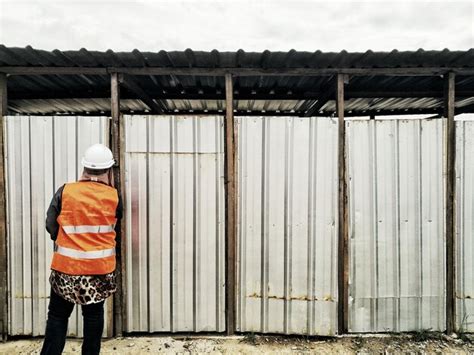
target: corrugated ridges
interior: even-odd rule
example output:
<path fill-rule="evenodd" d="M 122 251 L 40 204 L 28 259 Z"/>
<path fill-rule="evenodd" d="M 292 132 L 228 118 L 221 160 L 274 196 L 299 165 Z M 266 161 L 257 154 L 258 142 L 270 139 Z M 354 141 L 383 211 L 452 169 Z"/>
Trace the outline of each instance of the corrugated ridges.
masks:
<path fill-rule="evenodd" d="M 364 52 L 348 52 L 344 49 L 340 52 L 323 52 L 318 50 L 313 52 L 291 50 L 287 52 L 274 52 L 267 50 L 260 52 L 245 52 L 242 48 L 234 52 L 220 52 L 215 49 L 211 51 L 196 51 L 189 49 L 182 51 L 169 51 L 161 50 L 157 52 L 142 51 L 135 49 L 130 52 L 115 52 L 110 49 L 106 51 L 94 51 L 86 49 L 61 51 L 57 49 L 50 51 L 36 49 L 30 46 L 24 48 L 0 46 L 0 66 L 51 66 L 98 67 L 167 67 L 184 68 L 188 67 L 207 68 L 224 68 L 228 67 L 257 68 L 375 68 L 448 66 L 465 67 L 474 67 L 474 47 L 466 51 L 434 50 L 400 51 L 395 49 L 390 52 L 375 52 L 371 50 Z"/>

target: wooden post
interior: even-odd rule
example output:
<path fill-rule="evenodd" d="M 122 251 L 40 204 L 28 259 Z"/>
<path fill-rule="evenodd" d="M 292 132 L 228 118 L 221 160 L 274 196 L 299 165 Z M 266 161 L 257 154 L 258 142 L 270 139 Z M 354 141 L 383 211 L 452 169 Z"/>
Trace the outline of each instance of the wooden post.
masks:
<path fill-rule="evenodd" d="M 113 170 L 115 185 L 121 196 L 123 207 L 125 208 L 123 187 L 122 186 L 122 170 L 124 169 L 123 162 L 122 136 L 123 132 L 121 128 L 123 121 L 120 116 L 120 92 L 121 74 L 115 73 L 111 73 L 111 113 L 110 136 L 110 144 L 112 152 L 116 162 Z M 120 222 L 119 228 L 117 248 L 116 260 L 117 264 L 116 271 L 117 287 L 117 291 L 114 295 L 113 300 L 113 305 L 109 310 L 110 314 L 108 319 L 113 326 L 109 328 L 110 330 L 108 336 L 116 335 L 121 337 L 123 328 L 123 281 L 122 277 L 123 273 L 123 255 L 124 243 L 123 239 L 125 236 L 125 215 Z"/>
<path fill-rule="evenodd" d="M 454 116 L 455 114 L 455 74 L 451 72 L 445 76 L 445 116 L 447 120 L 447 132 L 445 136 L 446 142 L 446 214 L 445 218 L 446 228 L 446 329 L 448 335 L 455 331 L 456 316 L 455 309 L 455 276 L 455 209 L 455 185 L 456 181 L 455 170 L 456 136 Z"/>
<path fill-rule="evenodd" d="M 6 342 L 7 332 L 7 319 L 8 315 L 7 302 L 7 294 L 8 290 L 7 279 L 7 253 L 6 240 L 7 236 L 6 229 L 6 188 L 5 171 L 4 128 L 5 125 L 3 116 L 7 114 L 7 79 L 6 74 L 0 73 L 0 331 L 2 336 L 2 340 Z"/>
<path fill-rule="evenodd" d="M 235 178 L 236 174 L 235 163 L 235 138 L 233 110 L 233 84 L 231 74 L 225 74 L 226 101 L 225 134 L 225 188 L 226 222 L 225 226 L 226 236 L 226 327 L 228 335 L 233 335 L 235 331 L 235 293 L 236 271 L 235 267 L 236 259 L 236 199 Z"/>
<path fill-rule="evenodd" d="M 343 334 L 347 332 L 348 328 L 348 269 L 349 262 L 348 257 L 348 218 L 347 195 L 347 174 L 346 167 L 347 159 L 345 139 L 344 104 L 344 75 L 338 73 L 336 87 L 336 108 L 338 119 L 338 330 L 339 334 Z"/>

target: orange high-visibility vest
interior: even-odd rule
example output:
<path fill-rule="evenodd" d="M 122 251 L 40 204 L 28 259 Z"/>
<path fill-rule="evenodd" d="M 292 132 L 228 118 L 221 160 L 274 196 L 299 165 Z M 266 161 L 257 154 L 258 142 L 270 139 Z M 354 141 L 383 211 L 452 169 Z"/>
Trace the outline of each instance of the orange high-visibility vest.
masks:
<path fill-rule="evenodd" d="M 61 200 L 61 211 L 57 219 L 60 227 L 58 233 L 51 268 L 69 275 L 103 275 L 114 271 L 116 262 L 115 257 L 115 239 L 116 235 L 114 228 L 116 221 L 116 211 L 118 203 L 118 194 L 116 189 L 101 183 L 88 181 L 84 182 L 67 183 L 64 187 Z"/>

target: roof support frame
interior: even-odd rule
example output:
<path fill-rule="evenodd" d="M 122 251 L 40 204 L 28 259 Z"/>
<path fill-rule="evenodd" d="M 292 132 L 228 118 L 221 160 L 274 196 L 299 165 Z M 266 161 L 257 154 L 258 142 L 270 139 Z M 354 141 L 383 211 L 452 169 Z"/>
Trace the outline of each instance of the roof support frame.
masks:
<path fill-rule="evenodd" d="M 113 173 L 116 187 L 122 198 L 122 205 L 126 206 L 125 202 L 124 173 L 125 169 L 124 164 L 124 154 L 125 144 L 123 116 L 121 115 L 120 104 L 120 86 L 123 80 L 122 75 L 115 73 L 110 76 L 110 81 L 111 97 L 110 95 L 111 110 L 110 114 L 111 118 L 109 129 L 109 143 L 116 163 L 113 168 Z M 125 245 L 124 241 L 126 233 L 126 218 L 122 218 L 118 223 L 117 247 L 116 260 L 117 265 L 116 270 L 117 290 L 113 297 L 109 298 L 112 304 L 109 303 L 107 319 L 113 326 L 109 326 L 109 337 L 113 334 L 117 336 L 121 336 L 123 331 L 123 326 L 126 313 L 123 301 L 126 297 L 126 287 L 124 287 L 123 277 L 125 269 Z"/>
<path fill-rule="evenodd" d="M 456 125 L 454 120 L 455 112 L 455 73 L 449 73 L 445 78 L 445 94 L 444 115 L 447 120 L 445 139 L 446 155 L 446 189 L 445 187 L 446 199 L 445 221 L 446 229 L 446 328 L 447 334 L 454 333 L 456 326 L 456 300 L 455 289 L 456 285 L 455 250 L 455 238 L 456 234 L 455 227 L 455 195 L 456 175 L 455 170 L 456 148 Z"/>
<path fill-rule="evenodd" d="M 236 181 L 236 151 L 237 147 L 236 138 L 236 128 L 234 122 L 233 97 L 233 80 L 232 75 L 228 74 L 225 77 L 226 111 L 224 125 L 225 175 L 225 213 L 226 259 L 225 257 L 226 269 L 226 325 L 227 335 L 234 335 L 236 327 L 236 262 L 236 240 L 237 222 L 236 218 L 237 204 Z"/>
<path fill-rule="evenodd" d="M 347 185 L 348 187 L 346 140 L 346 131 L 344 111 L 344 74 L 338 74 L 336 78 L 335 94 L 338 125 L 338 334 L 346 334 L 348 330 L 349 304 L 348 296 L 349 294 L 349 269 L 348 236 L 348 202 Z"/>

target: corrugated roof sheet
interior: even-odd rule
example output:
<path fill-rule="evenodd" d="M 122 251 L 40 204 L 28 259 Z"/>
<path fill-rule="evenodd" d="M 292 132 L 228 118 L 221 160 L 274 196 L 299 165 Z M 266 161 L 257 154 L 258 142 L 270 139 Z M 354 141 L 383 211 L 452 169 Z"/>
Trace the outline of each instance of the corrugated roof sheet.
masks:
<path fill-rule="evenodd" d="M 0 44 L 0 66 L 58 66 L 93 67 L 168 67 L 184 68 L 188 67 L 207 68 L 227 67 L 262 68 L 360 68 L 429 67 L 433 66 L 446 67 L 452 66 L 461 67 L 474 67 L 474 48 L 467 51 L 450 51 L 446 49 L 439 51 L 426 51 L 422 49 L 415 51 L 399 51 L 395 49 L 390 52 L 374 52 L 370 50 L 363 52 L 322 52 L 318 50 L 314 52 L 305 52 L 292 50 L 288 52 L 272 52 L 268 50 L 261 52 L 246 52 L 241 49 L 235 52 L 221 52 L 214 50 L 207 52 L 188 49 L 184 51 L 174 51 L 142 52 L 135 48 L 132 52 L 115 52 L 110 49 L 104 52 L 96 51 L 90 51 L 84 48 L 74 51 L 63 51 L 56 49 L 52 51 L 39 50 L 28 46 L 26 48 L 8 47 Z"/>

